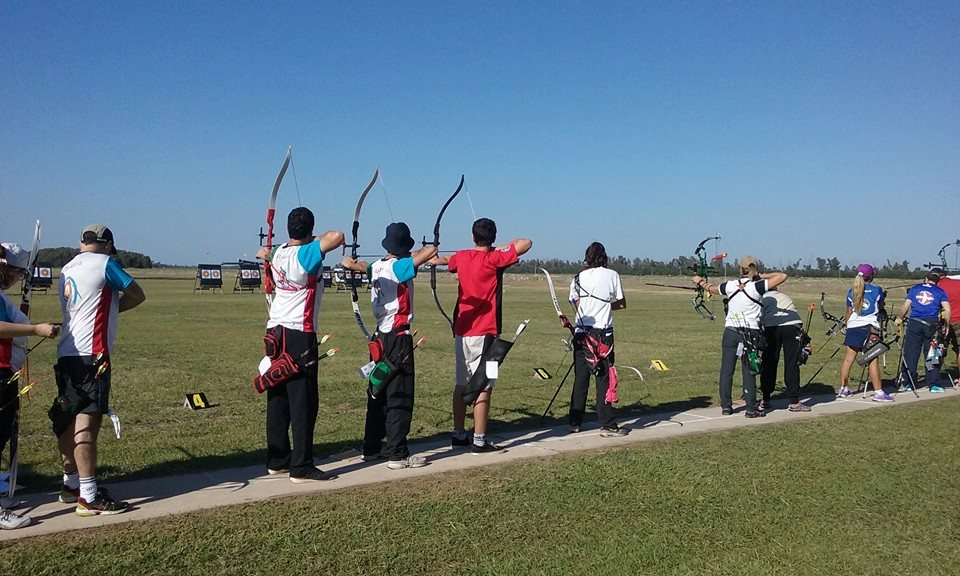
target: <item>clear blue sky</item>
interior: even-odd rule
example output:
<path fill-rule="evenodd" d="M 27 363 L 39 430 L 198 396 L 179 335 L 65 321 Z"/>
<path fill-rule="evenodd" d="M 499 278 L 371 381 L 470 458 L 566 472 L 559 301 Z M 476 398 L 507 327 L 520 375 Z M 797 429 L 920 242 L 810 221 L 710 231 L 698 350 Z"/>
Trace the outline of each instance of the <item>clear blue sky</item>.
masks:
<path fill-rule="evenodd" d="M 0 4 L 0 225 L 4 241 L 29 242 L 34 218 L 43 220 L 45 246 L 76 245 L 81 227 L 96 221 L 112 226 L 120 248 L 143 252 L 162 262 L 188 264 L 253 256 L 270 191 L 288 145 L 292 146 L 300 197 L 317 215 L 319 229 L 349 230 L 356 197 L 379 164 L 386 184 L 368 197 L 361 219 L 361 253 L 375 253 L 391 213 L 410 224 L 416 238 L 430 233 L 437 212 L 464 172 L 476 213 L 497 220 L 501 241 L 523 236 L 535 240 L 531 257 L 577 259 L 591 240 L 604 241 L 610 254 L 665 259 L 691 252 L 702 237 L 722 233 L 720 249 L 735 257 L 749 252 L 774 265 L 801 258 L 837 256 L 846 264 L 908 260 L 917 265 L 934 258 L 939 246 L 960 236 L 960 2 L 781 2 L 438 2 L 434 3 L 6 2 Z M 442 249 L 467 245 L 472 214 L 462 194 L 443 219 Z M 292 171 L 280 192 L 278 224 L 299 201 Z"/>

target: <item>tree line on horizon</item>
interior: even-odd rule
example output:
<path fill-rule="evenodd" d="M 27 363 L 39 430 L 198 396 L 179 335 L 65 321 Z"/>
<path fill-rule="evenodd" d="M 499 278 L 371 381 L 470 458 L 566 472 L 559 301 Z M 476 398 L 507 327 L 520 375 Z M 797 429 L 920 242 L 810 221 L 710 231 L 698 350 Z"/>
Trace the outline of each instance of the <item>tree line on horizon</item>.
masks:
<path fill-rule="evenodd" d="M 645 258 L 636 258 L 630 259 L 623 256 L 610 257 L 608 267 L 622 275 L 645 276 L 691 276 L 697 265 L 697 258 L 680 256 L 666 262 Z M 826 258 L 817 257 L 814 264 L 803 264 L 802 259 L 790 263 L 786 268 L 770 268 L 760 261 L 759 265 L 760 271 L 777 269 L 786 273 L 792 277 L 834 277 L 851 278 L 857 274 L 856 265 L 842 265 L 838 257 Z M 539 273 L 541 267 L 552 273 L 565 274 L 575 274 L 583 269 L 582 262 L 558 259 L 524 259 L 512 268 L 512 271 L 523 273 Z M 908 261 L 894 262 L 888 260 L 882 266 L 878 266 L 878 276 L 884 278 L 922 279 L 929 269 L 921 267 L 910 268 Z M 717 276 L 731 276 L 737 273 L 737 262 L 716 262 L 712 262 L 714 269 L 718 271 Z"/>
<path fill-rule="evenodd" d="M 696 267 L 698 261 L 692 256 L 679 256 L 666 262 L 647 258 L 628 258 L 624 256 L 610 257 L 609 267 L 622 275 L 641 276 L 688 276 L 692 274 L 691 267 Z M 839 259 L 816 257 L 813 263 L 803 264 L 802 259 L 792 262 L 781 270 L 792 277 L 840 277 L 851 278 L 856 275 L 856 265 L 842 265 Z M 582 262 L 562 259 L 523 259 L 510 270 L 519 273 L 539 273 L 542 267 L 556 274 L 575 274 L 582 269 Z M 888 261 L 878 268 L 878 276 L 886 278 L 921 279 L 928 269 L 921 267 L 911 268 L 908 261 L 894 262 Z M 131 251 L 119 250 L 115 257 L 124 268 L 188 268 L 193 266 L 169 265 L 155 262 L 147 255 Z M 80 251 L 74 247 L 41 248 L 39 261 L 49 263 L 54 267 L 62 267 Z M 719 276 L 736 275 L 736 262 L 713 262 Z M 760 270 L 770 270 L 761 260 Z"/>

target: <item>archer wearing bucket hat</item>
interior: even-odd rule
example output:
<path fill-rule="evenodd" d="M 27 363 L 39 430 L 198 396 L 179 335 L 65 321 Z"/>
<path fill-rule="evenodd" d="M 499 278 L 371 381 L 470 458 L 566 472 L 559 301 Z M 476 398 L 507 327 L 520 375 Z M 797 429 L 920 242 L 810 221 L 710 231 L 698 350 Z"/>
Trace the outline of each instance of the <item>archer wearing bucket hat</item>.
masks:
<path fill-rule="evenodd" d="M 899 326 L 909 314 L 904 333 L 903 356 L 903 365 L 898 378 L 903 386 L 918 387 L 918 360 L 921 354 L 929 349 L 932 340 L 940 326 L 940 314 L 943 309 L 948 320 L 951 315 L 951 305 L 947 293 L 937 285 L 943 275 L 943 271 L 936 267 L 928 272 L 924 281 L 910 288 L 894 322 Z M 925 363 L 925 381 L 931 393 L 943 392 L 940 382 L 941 376 L 940 366 L 943 358 L 932 358 Z"/>
<path fill-rule="evenodd" d="M 113 362 L 111 357 L 120 313 L 140 305 L 145 299 L 144 291 L 111 255 L 116 254 L 111 230 L 104 225 L 89 225 L 81 231 L 80 253 L 62 268 L 58 284 L 58 290 L 63 318 L 63 335 L 58 344 L 58 361 L 54 368 L 60 396 L 49 413 L 58 441 L 63 464 L 63 484 L 59 499 L 65 503 L 76 503 L 76 515 L 89 516 L 120 514 L 128 509 L 128 503 L 113 499 L 104 488 L 97 483 L 97 441 L 104 414 L 112 413 L 109 403 Z"/>
<path fill-rule="evenodd" d="M 844 344 L 847 348 L 846 353 L 841 365 L 838 397 L 845 398 L 852 394 L 848 386 L 850 371 L 857 356 L 870 342 L 871 333 L 874 333 L 873 343 L 880 334 L 881 317 L 886 314 L 884 307 L 885 290 L 872 282 L 877 272 L 874 266 L 865 263 L 857 266 L 857 274 L 854 278 L 853 286 L 847 291 L 846 302 Z M 894 398 L 883 391 L 880 371 L 879 358 L 875 358 L 868 365 L 868 375 L 874 391 L 872 400 L 878 402 L 892 402 Z"/>
<path fill-rule="evenodd" d="M 93 244 L 109 244 L 109 249 L 108 254 L 113 255 L 117 255 L 117 250 L 114 244 L 114 237 L 112 231 L 106 226 L 99 224 L 92 224 L 87 226 L 82 230 L 81 237 L 81 243 L 88 245 Z"/>
<path fill-rule="evenodd" d="M 18 283 L 30 266 L 32 254 L 15 243 L 1 243 L 0 248 L 0 454 L 15 434 L 14 422 L 19 410 L 19 372 L 27 358 L 27 341 L 29 336 L 38 336 L 44 338 L 55 338 L 59 331 L 59 326 L 49 323 L 31 324 L 26 314 L 5 294 L 5 290 Z M 17 503 L 8 504 L 4 497 L 0 502 L 0 529 L 15 529 L 31 524 L 31 517 L 8 510 Z"/>
<path fill-rule="evenodd" d="M 371 377 L 368 389 L 364 436 L 361 459 L 365 461 L 388 459 L 387 467 L 393 470 L 421 467 L 428 463 L 422 456 L 410 454 L 407 439 L 410 430 L 414 405 L 415 373 L 414 352 L 416 348 L 411 331 L 411 324 L 414 318 L 414 281 L 418 268 L 437 256 L 437 246 L 427 245 L 411 253 L 415 242 L 406 223 L 396 222 L 388 225 L 381 245 L 389 254 L 371 264 L 349 257 L 343 258 L 342 267 L 358 272 L 366 272 L 372 284 L 371 300 L 378 327 L 370 343 L 371 361 L 375 363 L 374 373 L 384 374 L 384 378 Z"/>

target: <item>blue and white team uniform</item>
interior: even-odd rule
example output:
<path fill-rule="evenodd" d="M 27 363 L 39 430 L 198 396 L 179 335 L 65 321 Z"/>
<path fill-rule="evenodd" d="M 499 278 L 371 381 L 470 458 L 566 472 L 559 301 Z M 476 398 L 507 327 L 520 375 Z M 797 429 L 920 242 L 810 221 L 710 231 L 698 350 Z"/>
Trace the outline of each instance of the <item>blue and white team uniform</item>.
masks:
<path fill-rule="evenodd" d="M 84 393 L 81 405 L 89 401 L 80 413 L 101 414 L 108 412 L 111 369 L 109 360 L 117 329 L 121 292 L 132 284 L 133 280 L 116 261 L 106 254 L 82 252 L 64 266 L 59 277 L 58 286 L 62 315 L 62 331 L 58 346 L 58 361 L 55 372 L 60 395 L 64 395 L 70 385 L 73 391 Z"/>
<path fill-rule="evenodd" d="M 394 374 L 379 391 L 368 395 L 362 452 L 366 460 L 382 457 L 394 462 L 404 462 L 410 455 L 407 439 L 411 426 L 414 402 L 415 369 L 413 349 L 413 338 L 410 331 L 410 325 L 413 320 L 414 281 L 418 271 L 411 256 L 401 258 L 386 258 L 373 262 L 368 268 L 368 275 L 372 283 L 371 302 L 377 322 L 377 337 L 382 345 L 383 356 L 396 366 Z"/>
<path fill-rule="evenodd" d="M 938 328 L 940 311 L 944 303 L 949 301 L 948 295 L 933 282 L 925 281 L 912 287 L 907 293 L 906 300 L 910 301 L 910 316 L 906 323 L 903 352 L 904 356 L 904 365 L 900 375 L 902 384 L 916 386 L 918 382 L 918 360 L 921 354 L 926 355 L 932 339 Z M 927 363 L 925 379 L 928 387 L 939 387 L 941 375 L 938 363 Z"/>
<path fill-rule="evenodd" d="M 879 313 L 883 307 L 884 292 L 881 287 L 872 283 L 865 283 L 864 288 L 863 303 L 860 310 L 856 310 L 854 304 L 854 293 L 852 287 L 848 292 L 846 298 L 846 307 L 852 311 L 846 324 L 844 345 L 857 350 L 861 350 L 868 339 L 870 326 L 880 329 Z"/>
<path fill-rule="evenodd" d="M 322 286 L 319 282 L 324 256 L 318 241 L 313 241 L 306 244 L 297 246 L 281 245 L 274 249 L 271 256 L 271 271 L 276 288 L 267 328 L 279 326 L 307 333 L 316 333 L 318 314 L 323 292 Z"/>
<path fill-rule="evenodd" d="M 314 430 L 319 408 L 318 373 L 317 364 L 309 362 L 317 356 L 317 325 L 323 287 L 321 276 L 324 256 L 317 239 L 302 245 L 283 244 L 275 248 L 270 255 L 272 277 L 276 286 L 274 298 L 270 307 L 267 331 L 275 336 L 285 351 L 300 364 L 299 372 L 292 378 L 267 390 L 266 427 L 268 470 L 289 470 L 291 478 L 306 477 L 314 472 L 313 451 Z"/>

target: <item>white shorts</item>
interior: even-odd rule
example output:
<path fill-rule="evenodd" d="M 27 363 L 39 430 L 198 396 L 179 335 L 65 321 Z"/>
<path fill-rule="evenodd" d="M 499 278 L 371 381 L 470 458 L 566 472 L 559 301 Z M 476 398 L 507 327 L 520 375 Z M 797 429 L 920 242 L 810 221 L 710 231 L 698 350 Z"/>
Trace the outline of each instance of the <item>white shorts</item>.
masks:
<path fill-rule="evenodd" d="M 472 376 L 479 367 L 483 351 L 485 336 L 455 336 L 455 354 L 456 376 L 456 386 L 461 387 L 465 387 Z M 494 382 L 492 379 L 486 389 L 492 388 Z"/>

